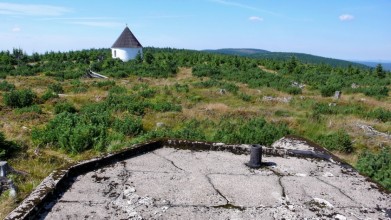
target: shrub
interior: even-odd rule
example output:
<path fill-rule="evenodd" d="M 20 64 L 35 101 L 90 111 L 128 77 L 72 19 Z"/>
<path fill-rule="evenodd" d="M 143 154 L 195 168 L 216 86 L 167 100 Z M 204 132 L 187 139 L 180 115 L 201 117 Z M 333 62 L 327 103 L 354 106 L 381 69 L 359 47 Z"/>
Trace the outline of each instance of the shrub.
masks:
<path fill-rule="evenodd" d="M 344 130 L 339 130 L 338 132 L 327 135 L 320 135 L 317 139 L 317 140 L 321 145 L 330 150 L 335 150 L 346 153 L 350 153 L 354 151 L 353 146 L 349 136 Z"/>
<path fill-rule="evenodd" d="M 113 124 L 113 128 L 117 131 L 125 135 L 130 136 L 134 136 L 139 134 L 143 131 L 143 127 L 142 122 L 140 118 L 137 118 L 128 116 L 123 119 L 125 120 L 116 119 Z"/>
<path fill-rule="evenodd" d="M 32 132 L 32 139 L 37 144 L 50 144 L 67 152 L 75 154 L 92 148 L 99 151 L 103 150 L 108 142 L 108 129 L 109 119 L 106 112 L 98 113 L 92 112 L 79 115 L 79 114 L 64 112 L 59 114 L 47 124 L 45 128 L 40 130 L 35 128 Z"/>
<path fill-rule="evenodd" d="M 26 107 L 30 106 L 35 103 L 37 97 L 35 93 L 29 89 L 25 89 L 27 90 L 12 90 L 11 92 L 7 93 L 5 93 L 3 98 L 6 105 L 12 107 L 17 108 Z"/>
<path fill-rule="evenodd" d="M 176 92 L 181 92 L 188 93 L 189 91 L 189 86 L 186 84 L 180 85 L 182 84 L 175 83 L 174 87 L 175 87 Z"/>
<path fill-rule="evenodd" d="M 127 92 L 127 89 L 123 87 L 115 85 L 116 86 L 114 86 L 109 89 L 109 93 L 112 94 L 123 94 Z"/>
<path fill-rule="evenodd" d="M 357 164 L 357 169 L 361 172 L 373 179 L 377 181 L 382 185 L 389 190 L 391 190 L 391 148 L 385 148 L 378 153 L 371 153 L 367 151 L 360 155 Z"/>
<path fill-rule="evenodd" d="M 148 89 L 144 89 L 138 92 L 138 94 L 142 97 L 146 98 L 150 98 L 154 97 L 157 92 L 156 89 L 150 88 L 146 88 Z"/>
<path fill-rule="evenodd" d="M 174 111 L 178 112 L 182 111 L 182 106 L 180 105 L 175 104 L 170 102 L 164 101 L 160 101 L 156 103 L 152 103 L 149 105 L 151 109 L 152 109 L 159 112 L 165 112 Z"/>
<path fill-rule="evenodd" d="M 206 140 L 205 131 L 202 127 L 202 122 L 192 119 L 192 120 L 184 122 L 181 128 L 177 130 L 173 131 L 169 134 L 170 137 L 183 139 L 192 140 Z"/>
<path fill-rule="evenodd" d="M 78 111 L 76 109 L 71 103 L 67 102 L 61 102 L 57 103 L 54 107 L 54 110 L 55 114 L 59 114 L 63 112 L 74 113 Z"/>
<path fill-rule="evenodd" d="M 289 87 L 285 89 L 287 93 L 288 92 L 289 94 L 296 95 L 300 94 L 302 93 L 302 89 L 297 87 Z"/>
<path fill-rule="evenodd" d="M 334 95 L 335 91 L 339 90 L 339 88 L 335 86 L 329 85 L 325 85 L 327 86 L 320 87 L 320 91 L 322 96 L 325 97 L 329 97 Z"/>
<path fill-rule="evenodd" d="M 248 102 L 251 101 L 252 97 L 251 96 L 244 93 L 240 93 L 239 96 L 239 98 L 243 100 L 244 101 Z"/>
<path fill-rule="evenodd" d="M 378 108 L 372 111 L 367 114 L 368 117 L 377 119 L 383 122 L 386 122 L 391 121 L 391 111 L 383 109 L 384 108 Z"/>
<path fill-rule="evenodd" d="M 213 138 L 214 141 L 221 141 L 227 143 L 239 143 L 254 144 L 271 145 L 275 141 L 280 138 L 290 133 L 290 132 L 286 125 L 282 124 L 273 124 L 267 123 L 265 119 L 261 118 L 256 118 L 248 120 L 241 119 L 236 122 L 230 120 L 226 120 L 222 119 L 219 125 L 216 133 Z"/>
<path fill-rule="evenodd" d="M 98 87 L 99 88 L 104 88 L 102 89 L 107 90 L 111 88 L 116 85 L 115 81 L 110 80 L 106 80 L 104 81 L 100 81 L 94 84 L 94 86 Z"/>
<path fill-rule="evenodd" d="M 52 92 L 54 91 L 48 90 L 42 95 L 41 99 L 44 101 L 45 101 L 56 98 L 60 97 L 57 95 L 59 94 Z"/>
<path fill-rule="evenodd" d="M 5 140 L 4 134 L 1 131 L 0 133 L 0 159 L 3 160 L 8 158 L 15 152 L 16 152 L 19 148 L 16 144 L 10 141 Z"/>
<path fill-rule="evenodd" d="M 15 85 L 7 82 L 8 81 L 4 81 L 0 82 L 0 91 L 10 91 L 15 89 Z"/>
<path fill-rule="evenodd" d="M 388 95 L 389 90 L 388 89 L 386 86 L 374 86 L 372 87 L 366 88 L 365 87 L 363 91 L 365 95 L 375 97 L 387 97 Z"/>
<path fill-rule="evenodd" d="M 64 92 L 63 88 L 60 83 L 54 83 L 56 84 L 52 84 L 48 86 L 48 90 L 49 90 L 57 94 L 60 94 Z"/>

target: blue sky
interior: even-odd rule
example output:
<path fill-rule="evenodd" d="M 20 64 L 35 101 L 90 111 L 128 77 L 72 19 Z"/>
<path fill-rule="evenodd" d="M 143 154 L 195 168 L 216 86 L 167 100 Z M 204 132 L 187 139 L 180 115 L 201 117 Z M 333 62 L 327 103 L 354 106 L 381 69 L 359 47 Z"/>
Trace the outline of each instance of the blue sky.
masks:
<path fill-rule="evenodd" d="M 143 46 L 183 48 L 188 49 L 255 48 L 283 52 L 299 52 L 341 59 L 356 60 L 391 61 L 391 0 L 329 0 L 325 1 L 303 0 L 145 0 L 16 0 L 11 1 L 0 1 L 0 50 L 12 50 L 12 48 L 21 48 L 27 52 L 63 51 L 96 48 L 109 48 L 114 42 L 127 24 Z"/>

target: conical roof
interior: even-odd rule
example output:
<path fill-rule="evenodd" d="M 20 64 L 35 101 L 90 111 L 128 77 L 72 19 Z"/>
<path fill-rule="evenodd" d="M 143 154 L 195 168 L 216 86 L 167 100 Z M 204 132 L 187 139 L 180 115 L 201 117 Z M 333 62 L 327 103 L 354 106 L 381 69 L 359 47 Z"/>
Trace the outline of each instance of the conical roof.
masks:
<path fill-rule="evenodd" d="M 135 36 L 133 34 L 127 26 L 124 30 L 112 46 L 111 48 L 138 48 L 142 47 L 142 46 Z"/>

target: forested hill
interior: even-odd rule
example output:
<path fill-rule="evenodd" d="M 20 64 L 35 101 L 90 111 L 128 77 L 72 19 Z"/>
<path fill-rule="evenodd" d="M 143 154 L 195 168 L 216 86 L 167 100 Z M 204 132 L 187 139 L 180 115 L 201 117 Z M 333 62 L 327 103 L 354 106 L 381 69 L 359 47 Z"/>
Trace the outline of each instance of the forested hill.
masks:
<path fill-rule="evenodd" d="M 366 68 L 370 68 L 363 64 L 342 60 L 330 58 L 301 53 L 283 52 L 271 52 L 266 50 L 245 48 L 240 49 L 226 48 L 228 49 L 206 50 L 202 50 L 205 52 L 223 54 L 235 55 L 240 56 L 244 56 L 254 58 L 270 59 L 277 60 L 289 60 L 294 55 L 299 61 L 303 63 L 320 64 L 328 64 L 335 67 L 348 67 L 349 65 L 357 67 Z"/>

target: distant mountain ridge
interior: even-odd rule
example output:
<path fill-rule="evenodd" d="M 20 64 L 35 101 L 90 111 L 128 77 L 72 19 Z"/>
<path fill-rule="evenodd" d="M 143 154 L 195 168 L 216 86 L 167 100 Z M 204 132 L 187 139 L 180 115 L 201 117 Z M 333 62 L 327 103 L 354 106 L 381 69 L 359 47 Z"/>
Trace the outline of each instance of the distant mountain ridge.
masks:
<path fill-rule="evenodd" d="M 273 52 L 265 50 L 260 49 L 246 48 L 223 48 L 225 49 L 208 50 L 210 49 L 201 51 L 212 53 L 225 54 L 229 55 L 244 56 L 254 58 L 276 59 L 277 60 L 286 60 L 294 56 L 299 60 L 304 63 L 320 64 L 324 63 L 333 66 L 348 67 L 349 65 L 358 67 L 363 68 L 369 68 L 370 66 L 360 63 L 349 61 L 337 59 L 329 58 L 302 53 L 286 52 Z"/>
<path fill-rule="evenodd" d="M 365 61 L 351 61 L 354 62 L 359 63 L 367 66 L 375 68 L 378 64 L 381 64 L 384 70 L 391 71 L 391 62 L 381 62 Z"/>

